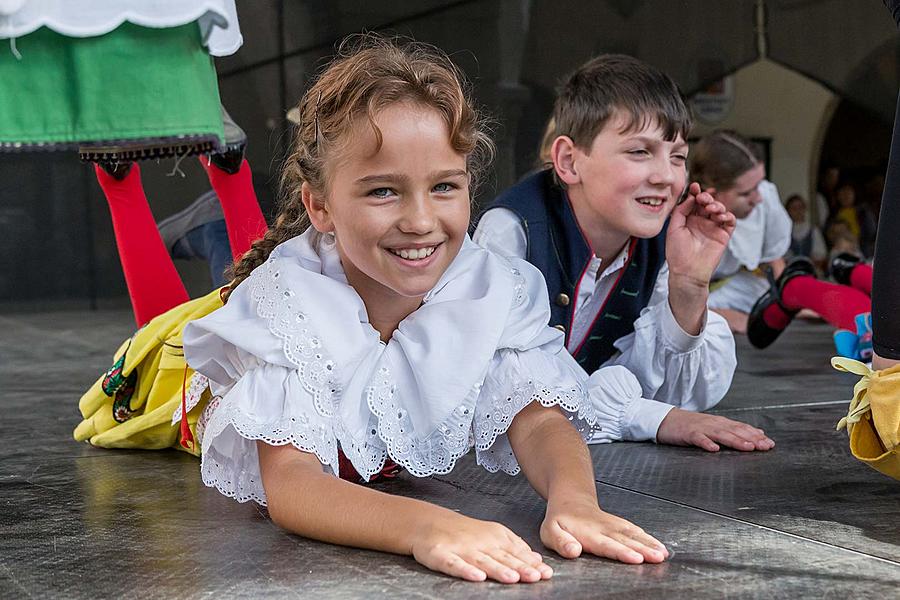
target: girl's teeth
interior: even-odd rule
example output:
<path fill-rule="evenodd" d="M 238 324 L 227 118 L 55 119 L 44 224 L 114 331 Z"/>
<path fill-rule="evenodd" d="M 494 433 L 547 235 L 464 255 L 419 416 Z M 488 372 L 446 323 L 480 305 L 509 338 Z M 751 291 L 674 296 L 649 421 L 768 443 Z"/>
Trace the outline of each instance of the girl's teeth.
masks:
<path fill-rule="evenodd" d="M 411 249 L 402 249 L 398 251 L 392 251 L 405 259 L 412 260 L 421 260 L 431 255 L 434 251 L 434 246 L 429 248 Z"/>
<path fill-rule="evenodd" d="M 637 200 L 643 204 L 653 206 L 658 206 L 662 204 L 662 200 L 657 198 L 641 198 Z"/>

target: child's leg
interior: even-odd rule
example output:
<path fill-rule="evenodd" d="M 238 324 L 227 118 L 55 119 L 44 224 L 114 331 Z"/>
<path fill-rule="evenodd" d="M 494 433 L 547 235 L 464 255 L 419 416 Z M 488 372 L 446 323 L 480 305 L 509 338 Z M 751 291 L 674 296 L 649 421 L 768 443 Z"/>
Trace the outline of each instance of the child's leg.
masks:
<path fill-rule="evenodd" d="M 268 228 L 263 216 L 253 188 L 251 171 L 247 161 L 243 160 L 239 169 L 235 174 L 230 174 L 211 163 L 207 157 L 200 156 L 200 161 L 221 204 L 226 223 L 233 258 L 236 262 L 250 247 L 253 241 L 262 237 Z"/>
<path fill-rule="evenodd" d="M 156 316 L 188 300 L 188 295 L 161 238 L 142 187 L 139 167 L 135 163 L 122 180 L 116 179 L 99 166 L 95 167 L 97 178 L 108 201 L 119 254 L 137 325 L 141 326 Z"/>
<path fill-rule="evenodd" d="M 872 266 L 861 263 L 854 267 L 850 274 L 850 285 L 854 288 L 870 296 L 872 292 L 873 272 Z"/>
<path fill-rule="evenodd" d="M 812 276 L 797 276 L 786 283 L 781 293 L 781 298 L 784 308 L 790 311 L 797 311 L 804 308 L 812 309 L 835 328 L 856 331 L 855 317 L 860 314 L 869 312 L 871 308 L 871 300 L 865 293 L 853 288 L 821 281 Z M 793 317 L 788 314 L 776 303 L 774 303 L 763 312 L 763 318 L 767 325 L 775 329 L 784 329 Z"/>

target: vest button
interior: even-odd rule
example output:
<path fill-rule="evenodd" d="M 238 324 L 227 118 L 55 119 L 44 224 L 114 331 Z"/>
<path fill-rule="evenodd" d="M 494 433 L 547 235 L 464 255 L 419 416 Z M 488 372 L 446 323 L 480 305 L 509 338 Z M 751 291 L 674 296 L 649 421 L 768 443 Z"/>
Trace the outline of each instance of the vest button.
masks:
<path fill-rule="evenodd" d="M 564 293 L 560 293 L 556 298 L 556 305 L 563 307 L 570 305 L 570 297 Z"/>
<path fill-rule="evenodd" d="M 565 327 L 562 325 L 560 324 L 552 326 L 556 329 L 564 333 L 565 333 Z"/>

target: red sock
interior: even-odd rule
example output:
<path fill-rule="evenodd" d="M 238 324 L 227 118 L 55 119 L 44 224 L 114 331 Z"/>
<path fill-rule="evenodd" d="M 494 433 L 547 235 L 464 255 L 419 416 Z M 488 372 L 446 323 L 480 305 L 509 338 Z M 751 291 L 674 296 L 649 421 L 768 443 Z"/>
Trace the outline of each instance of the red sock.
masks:
<path fill-rule="evenodd" d="M 108 202 L 119 255 L 137 324 L 141 326 L 156 316 L 186 301 L 189 297 L 161 238 L 142 187 L 139 167 L 134 163 L 125 178 L 120 182 L 99 167 L 95 167 L 97 178 Z"/>
<path fill-rule="evenodd" d="M 850 275 L 850 285 L 854 288 L 865 293 L 867 295 L 871 297 L 873 271 L 871 265 L 860 263 L 854 267 Z"/>
<path fill-rule="evenodd" d="M 201 155 L 200 161 L 208 176 L 209 180 L 219 199 L 223 210 L 233 258 L 236 262 L 251 246 L 252 242 L 262 237 L 268 229 L 255 194 L 252 182 L 252 175 L 248 162 L 244 159 L 238 173 L 232 175 L 209 163 L 209 159 Z"/>
<path fill-rule="evenodd" d="M 784 287 L 782 294 L 782 301 L 785 307 L 790 310 L 811 309 L 836 328 L 856 331 L 855 318 L 857 314 L 871 312 L 871 299 L 864 293 L 852 287 L 821 281 L 812 276 L 805 275 L 793 278 Z"/>

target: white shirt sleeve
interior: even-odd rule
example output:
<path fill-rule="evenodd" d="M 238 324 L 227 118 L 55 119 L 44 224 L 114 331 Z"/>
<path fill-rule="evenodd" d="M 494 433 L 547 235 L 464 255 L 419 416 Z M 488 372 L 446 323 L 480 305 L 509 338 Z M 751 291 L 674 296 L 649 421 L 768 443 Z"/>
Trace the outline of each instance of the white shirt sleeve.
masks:
<path fill-rule="evenodd" d="M 763 205 L 759 207 L 765 209 L 765 224 L 763 244 L 760 262 L 768 262 L 783 257 L 790 247 L 792 227 L 792 222 L 781 202 L 777 187 L 769 181 L 762 181 L 759 187 L 759 191 L 763 198 Z"/>
<path fill-rule="evenodd" d="M 527 240 L 524 228 L 518 216 L 509 209 L 498 207 L 487 211 L 483 214 L 472 237 L 473 241 L 481 246 L 502 256 L 508 257 L 527 258 Z"/>
<path fill-rule="evenodd" d="M 639 441 L 654 440 L 660 423 L 673 407 L 695 410 L 704 410 L 718 403 L 728 390 L 736 365 L 734 339 L 724 319 L 715 313 L 709 313 L 700 335 L 692 336 L 683 331 L 675 319 L 668 302 L 668 269 L 666 265 L 660 270 L 649 304 L 635 324 L 635 332 L 618 340 L 615 345 L 621 354 L 609 360 L 591 376 L 588 387 L 598 418 L 599 431 L 595 432 L 591 444 L 624 440 Z M 502 255 L 524 257 L 527 251 L 527 238 L 518 216 L 506 208 L 495 208 L 484 213 L 472 239 L 482 246 Z"/>
<path fill-rule="evenodd" d="M 651 301 L 636 321 L 634 332 L 617 340 L 614 346 L 621 352 L 603 364 L 603 368 L 614 365 L 624 366 L 635 375 L 641 386 L 643 397 L 667 406 L 696 411 L 706 410 L 716 405 L 728 391 L 736 366 L 735 342 L 727 322 L 718 314 L 708 311 L 700 333 L 695 336 L 686 333 L 676 321 L 668 301 L 668 270 L 664 267 L 660 271 Z M 667 411 L 647 409 L 636 416 L 625 435 L 635 439 L 652 439 Z"/>

